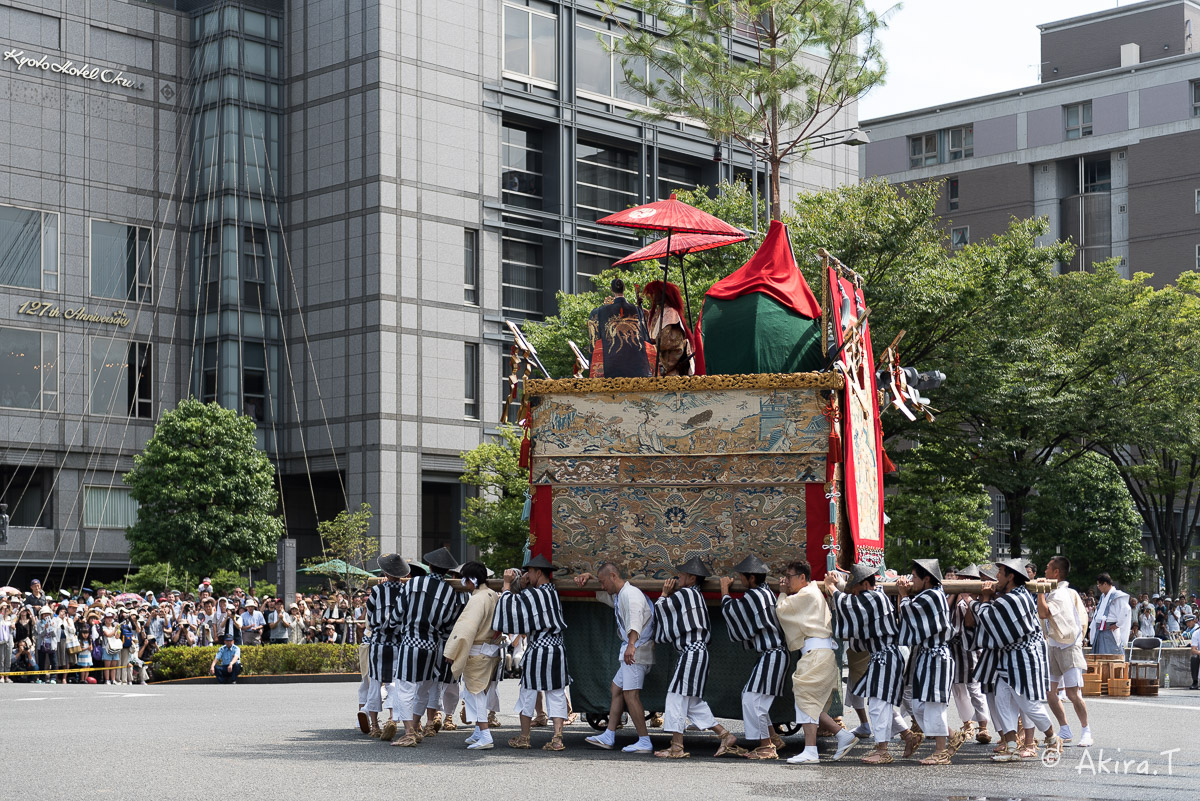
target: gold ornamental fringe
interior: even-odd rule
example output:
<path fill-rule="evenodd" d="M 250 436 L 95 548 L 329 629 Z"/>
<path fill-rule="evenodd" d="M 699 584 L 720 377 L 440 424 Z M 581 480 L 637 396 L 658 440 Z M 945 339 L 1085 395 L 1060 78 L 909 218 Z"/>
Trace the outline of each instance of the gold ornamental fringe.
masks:
<path fill-rule="evenodd" d="M 763 374 L 609 378 L 528 379 L 525 383 L 525 393 L 530 396 L 561 394 L 660 392 L 664 393 L 750 389 L 780 389 L 803 388 L 836 390 L 844 388 L 844 379 L 839 373 L 817 373 Z"/>

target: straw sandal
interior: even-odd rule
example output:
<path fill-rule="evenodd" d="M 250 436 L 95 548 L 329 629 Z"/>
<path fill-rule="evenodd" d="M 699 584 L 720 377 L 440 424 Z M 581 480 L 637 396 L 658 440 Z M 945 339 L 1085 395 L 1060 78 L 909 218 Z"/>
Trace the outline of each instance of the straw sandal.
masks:
<path fill-rule="evenodd" d="M 746 758 L 752 760 L 776 760 L 780 758 L 774 745 L 768 745 L 766 746 L 761 746 L 745 754 Z"/>
<path fill-rule="evenodd" d="M 441 730 L 445 732 L 456 731 L 458 728 L 451 715 L 444 719 L 441 724 Z"/>
<path fill-rule="evenodd" d="M 1009 743 L 1003 742 L 1003 748 L 995 752 L 991 758 L 994 762 L 1006 762 L 1019 761 L 1020 759 L 1017 751 L 1009 748 Z"/>
<path fill-rule="evenodd" d="M 873 751 L 866 756 L 862 757 L 860 761 L 865 764 L 874 765 L 890 764 L 896 761 L 889 751 Z"/>
<path fill-rule="evenodd" d="M 950 765 L 952 754 L 946 749 L 941 751 L 937 751 L 924 759 L 920 760 L 919 764 L 928 766 L 941 765 Z"/>
<path fill-rule="evenodd" d="M 721 739 L 719 747 L 713 757 L 720 757 L 725 755 L 740 756 L 748 754 L 748 750 L 738 745 L 736 736 L 731 733 L 725 736 Z"/>
<path fill-rule="evenodd" d="M 785 746 L 784 740 L 776 733 L 772 731 L 770 734 L 770 740 L 772 745 L 778 750 L 782 750 Z"/>
<path fill-rule="evenodd" d="M 1017 751 L 1017 756 L 1019 760 L 1037 759 L 1039 755 L 1038 750 L 1036 746 L 1024 746 Z"/>
<path fill-rule="evenodd" d="M 464 702 L 461 707 L 459 717 L 461 721 L 464 725 L 468 723 L 466 716 L 466 707 Z"/>
<path fill-rule="evenodd" d="M 992 749 L 993 754 L 1001 754 L 1013 750 L 1009 748 L 1010 744 L 1015 746 L 1015 743 L 1011 743 L 1007 741 L 1001 740 L 997 746 Z"/>
<path fill-rule="evenodd" d="M 394 747 L 415 747 L 419 742 L 414 735 L 406 735 L 390 744 Z"/>
<path fill-rule="evenodd" d="M 508 740 L 508 746 L 515 749 L 530 749 L 531 745 L 529 736 L 519 735 Z"/>
<path fill-rule="evenodd" d="M 488 722 L 489 728 L 499 728 L 503 725 L 500 721 L 496 712 L 489 712 L 488 717 Z"/>
<path fill-rule="evenodd" d="M 950 756 L 954 756 L 957 752 L 967 740 L 967 734 L 960 730 L 952 733 L 947 740 L 946 752 L 948 752 Z"/>
<path fill-rule="evenodd" d="M 662 713 L 656 713 L 658 712 L 652 714 L 647 723 L 648 728 L 662 728 L 664 721 Z"/>
<path fill-rule="evenodd" d="M 429 723 L 422 729 L 422 737 L 435 737 L 440 729 L 440 725 L 436 725 L 433 723 Z"/>
<path fill-rule="evenodd" d="M 566 750 L 561 735 L 553 735 L 550 741 L 543 745 L 542 750 L 549 751 L 562 751 Z"/>
<path fill-rule="evenodd" d="M 909 758 L 916 752 L 924 740 L 924 733 L 914 730 L 900 733 L 901 738 L 905 745 L 903 753 L 903 758 Z"/>
<path fill-rule="evenodd" d="M 544 713 L 540 713 L 533 718 L 531 725 L 534 727 L 544 727 L 549 725 L 548 716 Z"/>
<path fill-rule="evenodd" d="M 367 735 L 371 729 L 370 719 L 367 713 L 360 710 L 357 714 L 357 721 L 360 732 Z"/>
<path fill-rule="evenodd" d="M 660 750 L 654 752 L 654 756 L 658 758 L 673 759 L 677 759 L 690 758 L 691 754 L 684 750 L 682 746 L 671 745 L 668 749 Z"/>
<path fill-rule="evenodd" d="M 389 742 L 395 737 L 397 730 L 397 726 L 394 720 L 388 720 L 378 727 L 379 734 L 378 735 L 379 739 Z"/>
<path fill-rule="evenodd" d="M 367 733 L 369 737 L 379 739 L 377 738 L 381 738 L 382 733 L 380 728 L 376 725 L 372 724 L 369 728 Z"/>
<path fill-rule="evenodd" d="M 981 727 L 975 737 L 976 742 L 982 744 L 990 744 L 993 738 L 986 728 Z"/>

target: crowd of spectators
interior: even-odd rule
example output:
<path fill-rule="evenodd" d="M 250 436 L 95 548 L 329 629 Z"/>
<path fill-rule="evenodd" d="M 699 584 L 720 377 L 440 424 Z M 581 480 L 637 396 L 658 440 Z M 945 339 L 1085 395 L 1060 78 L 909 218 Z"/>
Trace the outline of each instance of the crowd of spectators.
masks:
<path fill-rule="evenodd" d="M 36 578 L 25 593 L 10 587 L 0 594 L 0 674 L 25 672 L 30 675 L 0 675 L 0 682 L 133 684 L 147 682 L 150 660 L 160 648 L 220 646 L 229 633 L 237 646 L 308 642 L 354 644 L 362 640 L 366 626 L 365 591 L 327 595 L 297 593 L 291 600 L 268 596 L 256 597 L 239 587 L 220 597 L 206 578 L 194 592 L 174 590 L 160 594 L 113 593 L 104 589 L 59 590 L 56 595 L 48 594 Z"/>

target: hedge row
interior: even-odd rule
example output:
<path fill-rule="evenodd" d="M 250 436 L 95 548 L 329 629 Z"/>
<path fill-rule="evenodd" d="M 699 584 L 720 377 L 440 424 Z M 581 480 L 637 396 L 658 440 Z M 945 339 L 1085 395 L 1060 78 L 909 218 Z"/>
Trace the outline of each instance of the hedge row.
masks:
<path fill-rule="evenodd" d="M 313 643 L 240 647 L 244 674 L 301 674 L 358 672 L 357 646 Z M 152 680 L 158 681 L 210 675 L 209 669 L 216 652 L 217 647 L 168 647 L 159 651 L 152 660 Z"/>

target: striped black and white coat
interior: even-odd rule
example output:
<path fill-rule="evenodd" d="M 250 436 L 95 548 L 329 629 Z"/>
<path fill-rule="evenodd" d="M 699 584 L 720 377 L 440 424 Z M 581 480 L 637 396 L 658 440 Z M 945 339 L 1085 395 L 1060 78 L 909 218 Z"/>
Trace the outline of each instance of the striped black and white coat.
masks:
<path fill-rule="evenodd" d="M 954 680 L 954 666 L 948 645 L 952 635 L 949 605 L 945 594 L 939 586 L 923 591 L 914 597 L 901 598 L 899 608 L 899 644 L 909 646 L 912 671 L 913 698 L 927 702 L 947 703 L 950 697 L 951 686 Z"/>
<path fill-rule="evenodd" d="M 695 587 L 679 588 L 669 596 L 661 596 L 655 604 L 655 641 L 671 644 L 678 652 L 675 670 L 667 691 L 675 694 L 702 698 L 709 670 L 709 656 L 707 646 L 710 639 L 710 620 L 704 598 L 700 590 Z"/>
<path fill-rule="evenodd" d="M 368 673 L 370 678 L 385 684 L 389 683 L 395 678 L 396 668 L 396 657 L 400 641 L 400 629 L 393 624 L 390 612 L 396 603 L 402 584 L 398 581 L 389 580 L 374 586 L 370 591 L 366 604 L 366 617 L 370 635 L 368 647 Z"/>
<path fill-rule="evenodd" d="M 442 647 L 463 607 L 458 595 L 442 576 L 433 573 L 412 578 L 402 586 L 392 607 L 391 625 L 400 631 L 396 676 L 399 681 L 418 682 L 439 678 L 442 659 Z"/>
<path fill-rule="evenodd" d="M 1049 687 L 1046 646 L 1033 595 L 1022 585 L 988 602 L 974 601 L 971 606 L 981 643 L 997 650 L 997 676 L 1006 682 L 1020 695 L 1030 700 L 1045 701 Z"/>
<path fill-rule="evenodd" d="M 884 700 L 893 705 L 898 705 L 902 699 L 905 670 L 905 662 L 897 643 L 899 627 L 891 600 L 880 590 L 866 590 L 857 595 L 836 591 L 833 596 L 833 635 L 844 641 L 850 650 L 869 652 L 870 660 L 866 671 L 852 690 L 858 696 Z"/>
<path fill-rule="evenodd" d="M 971 601 L 968 595 L 958 595 L 951 609 L 951 623 L 952 635 L 950 643 L 950 651 L 955 669 L 955 683 L 967 683 L 972 681 L 979 658 L 979 651 L 973 647 L 972 639 L 965 628 L 965 615 Z"/>
<path fill-rule="evenodd" d="M 570 682 L 563 636 L 566 627 L 558 594 L 551 582 L 516 593 L 507 591 L 500 594 L 494 614 L 492 628 L 499 633 L 526 635 L 527 645 L 522 664 L 521 685 L 523 689 L 543 691 L 566 688 Z"/>
<path fill-rule="evenodd" d="M 784 634 L 775 609 L 776 597 L 766 585 L 745 592 L 739 600 L 726 595 L 722 600 L 722 612 L 732 642 L 741 642 L 746 650 L 756 650 L 761 654 L 741 692 L 777 696 L 783 692 L 784 682 L 789 673 L 789 655 Z"/>

